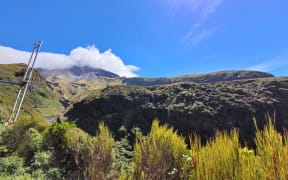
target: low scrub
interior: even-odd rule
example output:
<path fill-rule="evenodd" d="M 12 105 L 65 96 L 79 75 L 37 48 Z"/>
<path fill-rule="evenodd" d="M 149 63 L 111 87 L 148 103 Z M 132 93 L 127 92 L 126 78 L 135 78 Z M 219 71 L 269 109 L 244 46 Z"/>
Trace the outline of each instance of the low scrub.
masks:
<path fill-rule="evenodd" d="M 167 125 L 160 125 L 157 120 L 153 122 L 150 133 L 146 136 L 137 131 L 133 152 L 127 153 L 125 147 L 129 145 L 123 142 L 121 147 L 113 138 L 108 128 L 101 122 L 99 126 L 99 131 L 95 136 L 91 136 L 74 125 L 69 123 L 56 123 L 48 127 L 43 121 L 30 118 L 25 122 L 18 121 L 13 127 L 1 130 L 0 147 L 0 179 L 96 179 L 121 179 L 125 180 L 136 179 L 189 179 L 203 180 L 207 179 L 212 180 L 224 179 L 243 180 L 273 179 L 277 180 L 288 179 L 288 135 L 286 131 L 282 134 L 276 131 L 271 119 L 268 118 L 267 124 L 263 129 L 259 129 L 256 124 L 255 148 L 251 149 L 242 146 L 239 142 L 239 135 L 237 130 L 225 131 L 217 131 L 214 137 L 204 144 L 198 135 L 191 136 L 189 149 L 186 145 L 183 137 Z M 124 159 L 126 155 L 129 161 Z M 23 133 L 20 135 L 16 133 Z"/>

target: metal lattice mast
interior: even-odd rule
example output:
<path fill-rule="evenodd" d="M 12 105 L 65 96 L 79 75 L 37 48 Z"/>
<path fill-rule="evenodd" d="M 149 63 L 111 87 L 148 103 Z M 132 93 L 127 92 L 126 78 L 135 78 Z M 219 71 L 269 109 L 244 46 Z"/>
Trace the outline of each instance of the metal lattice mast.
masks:
<path fill-rule="evenodd" d="M 28 87 L 32 77 L 35 63 L 39 52 L 42 44 L 42 41 L 35 43 L 33 48 L 32 51 L 27 67 L 23 80 L 15 101 L 11 115 L 9 119 L 9 121 L 17 121 L 21 108 L 22 105 L 26 95 Z"/>

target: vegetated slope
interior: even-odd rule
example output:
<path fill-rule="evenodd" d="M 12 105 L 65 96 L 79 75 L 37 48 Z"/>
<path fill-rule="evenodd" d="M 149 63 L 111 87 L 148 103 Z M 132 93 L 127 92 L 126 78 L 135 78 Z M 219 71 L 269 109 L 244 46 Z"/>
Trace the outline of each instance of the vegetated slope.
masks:
<path fill-rule="evenodd" d="M 186 82 L 205 83 L 216 82 L 227 81 L 238 80 L 249 79 L 262 78 L 273 77 L 273 75 L 268 73 L 256 71 L 219 71 L 221 72 L 208 73 L 204 74 L 200 74 L 181 76 L 169 78 L 163 77 L 165 78 L 145 78 L 141 77 L 129 78 L 123 78 L 123 83 L 130 85 L 145 86 L 162 85 L 175 83 L 182 82 Z"/>
<path fill-rule="evenodd" d="M 74 67 L 63 69 L 39 69 L 40 72 L 45 76 L 48 83 L 53 92 L 60 100 L 65 107 L 67 107 L 75 102 L 81 101 L 84 98 L 90 93 L 94 91 L 94 90 L 106 88 L 108 86 L 122 85 L 123 84 L 130 85 L 147 86 L 158 85 L 171 84 L 179 82 L 195 82 L 202 83 L 211 82 L 228 81 L 240 79 L 262 78 L 265 77 L 273 77 L 273 75 L 267 73 L 254 71 L 226 71 L 204 74 L 193 75 L 185 76 L 180 76 L 173 78 L 144 78 L 140 77 L 132 78 L 121 78 L 117 75 L 111 72 L 102 69 L 89 67 L 87 66 L 83 67 L 73 66 Z"/>
<path fill-rule="evenodd" d="M 47 118 L 51 118 L 54 116 L 59 114 L 59 111 L 63 110 L 62 106 L 58 99 L 53 95 L 51 91 L 48 87 L 43 76 L 41 76 L 37 70 L 34 72 L 32 84 L 29 89 L 26 97 L 24 101 L 21 113 L 28 114 L 38 114 L 43 116 Z M 0 82 L 0 120 L 7 120 L 13 108 L 13 104 L 15 100 L 20 87 L 18 86 Z M 0 64 L 0 79 L 6 80 L 10 80 L 20 82 L 23 78 L 27 65 L 23 64 Z"/>
<path fill-rule="evenodd" d="M 169 85 L 146 87 L 128 86 L 108 87 L 102 90 L 96 91 L 87 98 L 73 105 L 73 108 L 66 113 L 68 120 L 76 123 L 79 127 L 92 134 L 94 133 L 97 126 L 100 121 L 104 121 L 118 138 L 126 134 L 130 133 L 133 128 L 140 128 L 142 132 L 147 133 L 153 119 L 157 118 L 163 123 L 167 123 L 177 129 L 179 133 L 187 136 L 194 132 L 201 135 L 204 139 L 212 136 L 216 129 L 227 129 L 238 128 L 242 142 L 252 143 L 255 129 L 253 123 L 253 118 L 256 117 L 259 128 L 265 124 L 265 113 L 275 113 L 277 121 L 275 121 L 277 129 L 288 128 L 288 78 L 263 78 L 261 79 L 256 79 L 210 83 L 178 83 Z"/>
<path fill-rule="evenodd" d="M 111 72 L 102 69 L 96 68 L 92 68 L 87 66 L 81 67 L 74 66 L 74 67 L 63 69 L 51 69 L 53 70 L 45 69 L 38 69 L 46 78 L 46 80 L 50 88 L 53 92 L 60 100 L 65 107 L 67 107 L 71 104 L 75 102 L 79 101 L 87 96 L 91 92 L 95 90 L 102 89 L 108 86 L 118 85 L 122 84 L 121 79 L 120 81 L 119 76 Z"/>

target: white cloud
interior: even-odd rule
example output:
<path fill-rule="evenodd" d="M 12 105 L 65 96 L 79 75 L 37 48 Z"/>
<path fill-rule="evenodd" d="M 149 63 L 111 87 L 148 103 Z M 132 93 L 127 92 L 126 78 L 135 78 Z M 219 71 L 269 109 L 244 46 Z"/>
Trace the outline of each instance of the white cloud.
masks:
<path fill-rule="evenodd" d="M 207 17 L 208 16 L 211 14 L 215 13 L 220 6 L 222 4 L 223 0 L 207 0 L 204 6 L 203 10 L 202 14 L 203 12 L 203 15 Z"/>
<path fill-rule="evenodd" d="M 191 28 L 186 34 L 183 41 L 191 43 L 194 46 L 207 39 L 215 32 L 215 28 L 211 28 L 205 29 L 203 30 L 202 26 L 206 24 L 205 23 L 210 16 L 217 11 L 217 10 L 224 1 L 225 0 L 191 0 L 188 2 L 192 5 L 190 5 L 192 11 L 196 11 L 200 14 L 198 14 L 198 19 Z"/>
<path fill-rule="evenodd" d="M 89 46 L 87 47 L 78 47 L 72 50 L 69 55 L 60 54 L 47 52 L 40 52 L 35 66 L 38 67 L 50 69 L 59 69 L 68 68 L 74 66 L 88 66 L 96 68 L 101 68 L 108 71 L 115 73 L 121 76 L 132 77 L 137 75 L 135 72 L 140 69 L 133 65 L 125 65 L 122 59 L 114 54 L 111 49 L 109 49 L 102 53 L 94 46 Z M 18 50 L 8 47 L 0 46 L 0 64 L 19 63 L 27 63 L 30 56 L 30 52 L 22 51 Z"/>
<path fill-rule="evenodd" d="M 253 70 L 267 72 L 281 68 L 288 65 L 288 54 L 286 55 L 277 56 L 271 59 L 260 63 L 246 68 L 248 70 Z"/>
<path fill-rule="evenodd" d="M 186 41 L 190 43 L 194 46 L 195 46 L 205 40 L 209 38 L 215 31 L 216 30 L 210 29 L 205 29 L 201 31 L 195 30 L 193 30 L 187 33 L 184 39 Z"/>
<path fill-rule="evenodd" d="M 165 0 L 165 1 L 170 12 L 174 14 L 184 8 L 190 10 L 188 11 L 193 12 L 200 13 L 197 15 L 200 15 L 202 19 L 203 18 L 204 18 L 215 12 L 222 3 L 225 0 Z"/>

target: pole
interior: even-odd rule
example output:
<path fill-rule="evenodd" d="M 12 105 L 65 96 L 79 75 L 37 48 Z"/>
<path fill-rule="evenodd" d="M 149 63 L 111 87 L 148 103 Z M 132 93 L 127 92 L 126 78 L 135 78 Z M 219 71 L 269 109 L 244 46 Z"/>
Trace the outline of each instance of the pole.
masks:
<path fill-rule="evenodd" d="M 24 82 L 26 83 L 25 86 L 23 94 L 21 98 L 20 104 L 19 104 L 14 121 L 16 122 L 18 118 L 22 105 L 26 95 L 29 84 L 31 80 L 33 74 L 33 70 L 36 60 L 38 56 L 38 54 L 42 45 L 43 41 L 42 40 L 37 44 L 35 44 L 32 52 L 31 57 L 33 57 L 35 50 L 36 52 L 36 53 L 32 61 L 32 65 L 31 68 L 28 66 L 30 66 L 31 58 L 29 61 L 26 73 L 28 73 L 24 75 L 27 75 L 23 77 L 25 77 Z M 20 90 L 21 91 L 22 87 Z M 30 69 L 30 71 L 28 70 Z"/>

